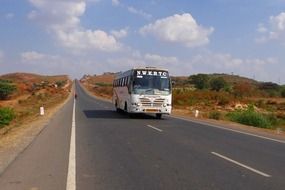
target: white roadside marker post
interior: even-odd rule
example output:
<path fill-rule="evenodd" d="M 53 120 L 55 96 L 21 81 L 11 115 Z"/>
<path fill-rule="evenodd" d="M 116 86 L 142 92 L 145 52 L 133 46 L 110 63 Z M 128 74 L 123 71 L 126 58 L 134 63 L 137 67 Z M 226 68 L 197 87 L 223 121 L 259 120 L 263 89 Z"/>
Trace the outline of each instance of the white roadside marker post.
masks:
<path fill-rule="evenodd" d="M 45 114 L 44 111 L 45 113 L 44 108 L 42 105 L 40 108 L 40 115 L 42 116 Z"/>
<path fill-rule="evenodd" d="M 198 118 L 199 114 L 199 110 L 195 110 L 195 117 Z"/>

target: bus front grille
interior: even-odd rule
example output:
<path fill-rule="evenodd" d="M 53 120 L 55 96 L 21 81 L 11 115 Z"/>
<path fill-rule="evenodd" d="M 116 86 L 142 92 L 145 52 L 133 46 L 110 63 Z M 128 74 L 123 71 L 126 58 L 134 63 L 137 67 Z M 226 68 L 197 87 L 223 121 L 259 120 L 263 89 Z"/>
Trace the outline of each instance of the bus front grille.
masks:
<path fill-rule="evenodd" d="M 142 106 L 147 107 L 161 107 L 163 104 L 165 100 L 161 98 L 155 99 L 152 101 L 148 98 L 140 98 L 140 103 L 141 101 Z"/>

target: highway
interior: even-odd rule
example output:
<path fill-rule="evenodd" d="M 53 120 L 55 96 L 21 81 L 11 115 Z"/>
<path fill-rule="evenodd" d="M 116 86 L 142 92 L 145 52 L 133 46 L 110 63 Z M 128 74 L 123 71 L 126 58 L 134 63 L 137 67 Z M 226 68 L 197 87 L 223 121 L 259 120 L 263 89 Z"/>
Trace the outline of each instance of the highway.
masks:
<path fill-rule="evenodd" d="M 71 99 L 55 116 L 29 147 L 25 149 L 0 177 L 0 190 L 7 190 L 76 190 L 159 190 L 178 190 L 182 189 L 205 190 L 284 190 L 285 186 L 285 142 L 279 142 L 221 129 L 203 124 L 170 117 L 164 117 L 160 120 L 148 115 L 140 115 L 130 118 L 127 114 L 115 112 L 114 106 L 110 103 L 89 96 L 77 83 L 76 90 L 78 98 L 75 102 Z"/>

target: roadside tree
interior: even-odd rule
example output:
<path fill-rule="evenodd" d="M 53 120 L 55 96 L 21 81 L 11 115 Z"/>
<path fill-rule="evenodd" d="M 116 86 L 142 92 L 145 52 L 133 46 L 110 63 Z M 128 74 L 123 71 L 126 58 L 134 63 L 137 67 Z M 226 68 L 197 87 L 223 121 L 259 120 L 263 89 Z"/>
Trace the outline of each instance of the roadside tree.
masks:
<path fill-rule="evenodd" d="M 189 77 L 189 79 L 190 83 L 195 85 L 195 88 L 200 89 L 207 89 L 209 86 L 209 78 L 207 74 L 196 74 L 198 75 L 193 75 Z"/>
<path fill-rule="evenodd" d="M 6 82 L 1 82 L 0 80 L 0 100 L 4 100 L 8 98 L 14 91 L 15 93 L 16 87 L 14 85 Z"/>
<path fill-rule="evenodd" d="M 211 90 L 220 91 L 220 90 L 225 88 L 227 86 L 227 82 L 225 81 L 223 77 L 217 77 L 219 78 L 215 78 L 210 81 L 210 86 Z"/>

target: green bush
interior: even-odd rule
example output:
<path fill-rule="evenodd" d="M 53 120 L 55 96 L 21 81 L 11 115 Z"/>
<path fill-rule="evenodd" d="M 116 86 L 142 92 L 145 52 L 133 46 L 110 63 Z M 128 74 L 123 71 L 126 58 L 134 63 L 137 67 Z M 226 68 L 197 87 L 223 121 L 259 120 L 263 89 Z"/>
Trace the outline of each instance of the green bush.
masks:
<path fill-rule="evenodd" d="M 197 89 L 207 89 L 209 85 L 209 76 L 206 74 L 196 74 L 198 75 L 193 75 L 189 77 L 189 80 L 191 84 L 194 84 Z"/>
<path fill-rule="evenodd" d="M 220 112 L 216 111 L 213 111 L 209 113 L 209 118 L 211 119 L 220 120 L 222 115 Z"/>
<path fill-rule="evenodd" d="M 215 78 L 210 81 L 210 86 L 211 90 L 220 91 L 220 90 L 225 88 L 227 86 L 227 82 L 223 79 L 225 78 L 219 77 L 217 78 Z"/>
<path fill-rule="evenodd" d="M 67 82 L 66 80 L 62 80 L 60 81 L 56 81 L 56 84 L 59 88 L 64 86 Z"/>
<path fill-rule="evenodd" d="M 220 97 L 219 95 L 218 101 L 218 105 L 223 106 L 224 106 L 230 103 L 230 98 L 226 96 L 221 95 Z"/>
<path fill-rule="evenodd" d="M 108 87 L 112 86 L 112 84 L 101 82 L 95 83 L 96 86 L 104 87 Z"/>
<path fill-rule="evenodd" d="M 284 99 L 285 98 L 285 88 L 281 90 L 281 95 Z"/>
<path fill-rule="evenodd" d="M 0 81 L 0 100 L 3 100 L 8 98 L 16 89 L 17 88 L 13 85 L 7 82 L 4 82 Z"/>
<path fill-rule="evenodd" d="M 15 118 L 15 114 L 13 109 L 9 108 L 0 108 L 0 128 L 4 127 L 5 125 L 9 125 L 11 121 Z"/>
<path fill-rule="evenodd" d="M 252 106 L 247 109 L 248 110 L 242 111 L 244 110 L 239 110 L 232 112 L 228 113 L 227 115 L 231 121 L 237 122 L 243 124 L 252 126 L 256 127 L 265 128 L 272 128 L 272 125 L 276 124 L 274 123 L 273 122 L 273 118 L 270 118 L 260 113 L 254 111 L 254 110 Z"/>

